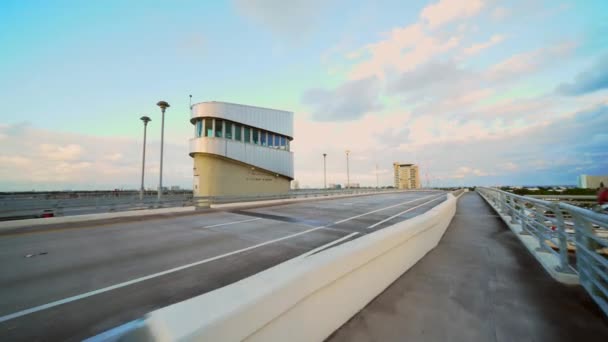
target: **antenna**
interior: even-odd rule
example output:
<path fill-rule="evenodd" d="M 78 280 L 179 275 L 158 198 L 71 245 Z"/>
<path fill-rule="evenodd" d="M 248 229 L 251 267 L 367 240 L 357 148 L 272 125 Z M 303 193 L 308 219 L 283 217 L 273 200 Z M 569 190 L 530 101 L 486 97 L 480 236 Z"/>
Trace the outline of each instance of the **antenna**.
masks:
<path fill-rule="evenodd" d="M 192 96 L 190 93 L 189 98 L 189 106 L 191 110 L 192 108 Z"/>

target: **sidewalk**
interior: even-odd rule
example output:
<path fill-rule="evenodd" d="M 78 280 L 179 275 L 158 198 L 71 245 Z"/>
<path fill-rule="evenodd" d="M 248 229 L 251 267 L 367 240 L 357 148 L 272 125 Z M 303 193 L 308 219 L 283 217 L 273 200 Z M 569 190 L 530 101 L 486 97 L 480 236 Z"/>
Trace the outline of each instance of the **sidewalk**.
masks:
<path fill-rule="evenodd" d="M 481 197 L 474 192 L 465 194 L 460 198 L 456 214 L 439 245 L 326 340 L 329 341 L 552 341 L 608 341 L 608 320 L 581 287 L 569 287 L 556 282 L 544 270 Z"/>

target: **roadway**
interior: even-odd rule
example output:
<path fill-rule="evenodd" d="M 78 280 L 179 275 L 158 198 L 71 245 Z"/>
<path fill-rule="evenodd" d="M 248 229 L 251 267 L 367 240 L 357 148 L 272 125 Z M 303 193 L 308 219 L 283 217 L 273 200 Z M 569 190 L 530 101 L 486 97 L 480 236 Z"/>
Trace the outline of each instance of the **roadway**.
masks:
<path fill-rule="evenodd" d="M 232 283 L 302 254 L 331 247 L 423 213 L 445 200 L 445 192 L 421 191 L 383 194 L 312 201 L 230 210 L 211 210 L 186 214 L 165 215 L 53 226 L 0 233 L 0 340 L 81 340 L 142 316 L 149 311 L 187 299 Z"/>

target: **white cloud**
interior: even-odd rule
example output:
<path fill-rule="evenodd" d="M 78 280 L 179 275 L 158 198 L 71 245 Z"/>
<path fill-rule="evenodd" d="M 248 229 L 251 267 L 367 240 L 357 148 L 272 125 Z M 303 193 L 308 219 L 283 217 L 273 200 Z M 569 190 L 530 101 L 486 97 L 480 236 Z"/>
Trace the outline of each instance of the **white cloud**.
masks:
<path fill-rule="evenodd" d="M 514 55 L 494 65 L 486 71 L 486 75 L 488 79 L 495 81 L 507 80 L 511 78 L 529 74 L 538 70 L 544 68 L 561 60 L 565 57 L 571 54 L 576 44 L 570 41 L 567 41 L 550 46 Z"/>
<path fill-rule="evenodd" d="M 426 7 L 421 11 L 420 16 L 432 29 L 434 29 L 459 19 L 471 17 L 477 14 L 481 10 L 484 5 L 483 1 L 479 0 L 441 0 L 438 2 Z"/>
<path fill-rule="evenodd" d="M 464 54 L 469 56 L 477 54 L 483 50 L 495 45 L 498 44 L 504 40 L 504 36 L 500 35 L 493 35 L 488 41 L 481 43 L 472 44 L 472 45 L 464 49 Z"/>

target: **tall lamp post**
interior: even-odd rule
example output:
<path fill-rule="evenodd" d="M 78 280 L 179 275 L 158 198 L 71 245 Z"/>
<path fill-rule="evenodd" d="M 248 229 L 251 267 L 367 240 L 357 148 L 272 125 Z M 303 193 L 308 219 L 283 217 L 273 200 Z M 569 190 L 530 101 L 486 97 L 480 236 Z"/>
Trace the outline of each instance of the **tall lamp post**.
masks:
<path fill-rule="evenodd" d="M 346 154 L 347 176 L 347 182 L 346 186 L 349 190 L 350 189 L 350 185 L 349 168 L 349 157 L 350 151 L 348 150 L 346 150 Z"/>
<path fill-rule="evenodd" d="M 162 187 L 163 165 L 163 158 L 164 136 L 164 120 L 166 107 L 167 108 L 171 106 L 167 102 L 163 101 L 160 101 L 156 103 L 161 109 L 162 114 L 161 131 L 161 137 L 160 160 L 160 175 L 159 179 L 158 196 L 157 198 L 160 202 L 162 195 Z"/>
<path fill-rule="evenodd" d="M 144 124 L 144 136 L 143 143 L 142 164 L 141 182 L 140 193 L 140 200 L 143 200 L 144 192 L 144 180 L 145 164 L 146 142 L 147 124 L 152 120 L 147 116 L 143 116 L 139 119 L 142 120 Z"/>
<path fill-rule="evenodd" d="M 327 189 L 326 176 L 326 158 L 327 154 L 325 153 L 323 153 L 324 163 L 324 189 Z"/>

